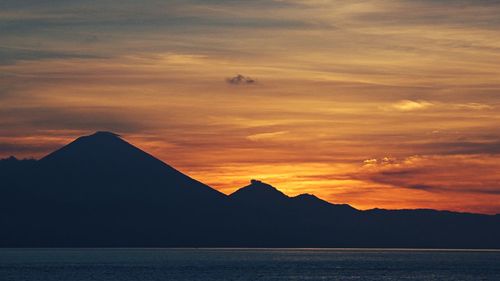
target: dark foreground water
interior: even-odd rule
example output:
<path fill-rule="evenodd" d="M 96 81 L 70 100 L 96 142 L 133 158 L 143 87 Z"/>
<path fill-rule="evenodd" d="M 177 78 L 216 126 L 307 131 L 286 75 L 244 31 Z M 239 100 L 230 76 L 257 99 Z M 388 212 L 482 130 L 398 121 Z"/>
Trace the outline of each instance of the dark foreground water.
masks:
<path fill-rule="evenodd" d="M 500 280 L 500 252 L 490 251 L 437 251 L 415 250 L 321 249 L 0 249 L 0 281 L 9 281 L 37 280 L 44 281 L 90 281 L 139 280 L 143 281 L 156 280 L 292 280 Z"/>

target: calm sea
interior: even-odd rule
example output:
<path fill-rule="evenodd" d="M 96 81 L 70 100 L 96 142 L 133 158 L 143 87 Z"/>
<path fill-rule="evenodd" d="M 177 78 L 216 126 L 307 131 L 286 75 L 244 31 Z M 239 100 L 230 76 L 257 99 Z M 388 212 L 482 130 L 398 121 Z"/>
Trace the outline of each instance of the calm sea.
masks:
<path fill-rule="evenodd" d="M 362 249 L 0 249 L 0 281 L 38 281 L 116 281 L 139 280 L 143 281 L 156 280 L 247 280 L 251 281 L 260 280 L 500 280 L 500 251 L 450 251 L 428 250 L 384 250 Z"/>

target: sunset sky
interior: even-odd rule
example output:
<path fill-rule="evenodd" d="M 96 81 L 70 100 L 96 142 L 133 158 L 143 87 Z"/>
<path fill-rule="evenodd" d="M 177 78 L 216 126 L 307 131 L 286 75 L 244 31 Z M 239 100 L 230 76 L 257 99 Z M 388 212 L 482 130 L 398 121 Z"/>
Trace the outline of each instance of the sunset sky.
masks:
<path fill-rule="evenodd" d="M 42 1 L 1 0 L 0 5 L 0 158 L 11 156 L 39 158 L 79 136 L 102 130 L 112 131 L 183 172 L 225 193 L 230 193 L 255 178 L 270 183 L 290 196 L 308 192 L 334 203 L 347 203 L 357 208 L 429 208 L 500 214 L 500 1 L 490 0 L 394 0 L 380 1 L 276 0 L 232 1 L 226 0 L 144 1 L 68 0 Z"/>

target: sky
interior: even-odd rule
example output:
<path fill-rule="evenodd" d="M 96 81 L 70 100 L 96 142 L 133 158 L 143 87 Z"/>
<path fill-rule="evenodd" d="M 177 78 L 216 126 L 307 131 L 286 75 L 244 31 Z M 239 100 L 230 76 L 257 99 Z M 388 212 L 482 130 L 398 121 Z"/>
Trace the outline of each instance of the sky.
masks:
<path fill-rule="evenodd" d="M 0 8 L 0 157 L 40 158 L 77 137 L 101 130 L 112 131 L 183 172 L 227 194 L 257 179 L 270 183 L 290 196 L 309 192 L 333 203 L 347 203 L 359 209 L 382 208 L 394 209 L 427 208 L 494 214 L 500 212 L 500 19 L 500 1 L 488 0 L 382 0 L 378 1 L 278 0 L 231 1 L 227 0 L 144 1 L 51 0 L 1 0 Z"/>

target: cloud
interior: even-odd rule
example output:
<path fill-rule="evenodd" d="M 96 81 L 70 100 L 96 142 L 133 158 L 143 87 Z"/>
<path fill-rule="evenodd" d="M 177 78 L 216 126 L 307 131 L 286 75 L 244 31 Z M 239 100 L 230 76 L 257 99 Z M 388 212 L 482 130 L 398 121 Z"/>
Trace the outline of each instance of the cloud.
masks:
<path fill-rule="evenodd" d="M 233 77 L 225 79 L 227 83 L 233 85 L 244 85 L 255 84 L 256 82 L 257 81 L 253 79 L 247 76 L 246 76 L 239 74 Z"/>
<path fill-rule="evenodd" d="M 278 131 L 276 132 L 260 133 L 247 136 L 247 140 L 248 139 L 252 141 L 271 140 L 276 139 L 288 133 L 288 131 Z"/>
<path fill-rule="evenodd" d="M 426 110 L 432 108 L 442 110 L 472 110 L 476 111 L 483 110 L 489 110 L 494 109 L 494 106 L 488 104 L 482 103 L 473 102 L 465 103 L 454 103 L 434 101 L 418 100 L 402 100 L 382 107 L 382 109 L 391 111 L 395 110 L 404 112 Z"/>
<path fill-rule="evenodd" d="M 387 108 L 390 109 L 401 111 L 411 111 L 422 110 L 427 109 L 433 106 L 434 106 L 434 104 L 430 102 L 423 100 L 402 100 L 400 101 L 392 104 Z"/>
<path fill-rule="evenodd" d="M 21 128 L 25 131 L 64 130 L 76 130 L 83 131 L 106 130 L 120 132 L 135 132 L 143 130 L 148 127 L 144 123 L 137 119 L 145 118 L 145 114 L 139 118 L 136 116 L 127 117 L 127 110 L 119 108 L 107 106 L 81 107 L 73 107 L 64 109 L 59 107 L 40 106 L 38 107 L 18 107 L 4 108 L 0 109 L 0 136 L 10 136 L 14 130 Z"/>
<path fill-rule="evenodd" d="M 463 104 L 454 104 L 454 107 L 458 109 L 479 110 L 486 110 L 493 109 L 494 107 L 490 105 L 482 103 L 465 103 Z"/>
<path fill-rule="evenodd" d="M 0 142 L 0 155 L 24 155 L 22 156 L 28 155 L 32 156 L 34 155 L 38 155 L 41 153 L 48 151 L 53 151 L 65 144 L 53 143 L 42 143 L 44 144 L 33 143 L 29 144 L 25 143 L 20 144 L 17 140 L 13 140 L 13 142 Z"/>
<path fill-rule="evenodd" d="M 401 159 L 386 158 L 380 159 L 368 159 L 364 161 L 362 166 L 359 171 L 351 175 L 352 179 L 360 180 L 394 187 L 420 190 L 435 193 L 441 193 L 446 192 L 450 194 L 455 193 L 488 194 L 500 194 L 500 176 L 497 171 L 500 170 L 500 157 L 497 155 L 486 156 L 482 155 L 435 155 L 431 156 L 413 156 Z"/>
<path fill-rule="evenodd" d="M 480 154 L 500 154 L 500 141 L 496 140 L 497 141 L 465 141 L 443 142 L 428 143 L 420 145 L 414 145 L 414 147 L 421 151 L 426 151 L 430 153 L 450 155 Z"/>
<path fill-rule="evenodd" d="M 57 59 L 70 59 L 74 58 L 79 59 L 90 59 L 103 58 L 103 56 L 94 55 L 75 52 L 61 51 L 39 50 L 35 49 L 19 48 L 8 48 L 0 46 L 0 65 L 5 64 L 12 64 L 18 61 L 36 60 Z"/>

